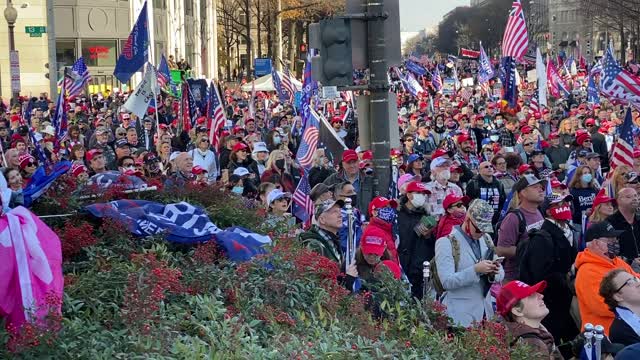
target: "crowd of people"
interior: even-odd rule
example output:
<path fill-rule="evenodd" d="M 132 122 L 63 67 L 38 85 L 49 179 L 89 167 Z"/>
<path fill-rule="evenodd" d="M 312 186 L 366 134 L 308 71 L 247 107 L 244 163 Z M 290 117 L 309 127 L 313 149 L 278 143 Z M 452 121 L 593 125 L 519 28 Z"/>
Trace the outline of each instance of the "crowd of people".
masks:
<path fill-rule="evenodd" d="M 280 103 L 276 93 L 257 92 L 258 101 L 238 88 L 225 88 L 223 95 L 228 123 L 220 137 L 219 147 L 212 146 L 208 118 L 198 118 L 190 130 L 179 119 L 180 101 L 167 93 L 140 119 L 123 108 L 127 94 L 115 93 L 73 97 L 66 111 L 69 135 L 59 140 L 52 122 L 56 106 L 43 94 L 38 98 L 22 98 L 14 107 L 0 101 L 4 109 L 0 126 L 4 177 L 12 195 L 10 208 L 21 204 L 20 194 L 40 166 L 48 168 L 61 161 L 71 161 L 69 173 L 80 186 L 91 184 L 105 185 L 104 175 L 124 176 L 134 183 L 160 183 L 166 186 L 183 186 L 188 183 L 220 187 L 234 196 L 260 201 L 266 214 L 266 224 L 282 224 L 296 232 L 301 243 L 341 265 L 345 274 L 341 280 L 352 292 L 367 286 L 381 268 L 389 269 L 397 279 L 409 282 L 413 297 L 431 296 L 442 302 L 454 323 L 464 326 L 500 315 L 514 336 L 553 358 L 571 358 L 571 344 L 587 323 L 602 325 L 612 345 L 632 345 L 640 340 L 640 206 L 640 150 L 634 150 L 632 163 L 618 164 L 611 157 L 627 109 L 605 101 L 595 107 L 579 94 L 554 106 L 530 109 L 530 92 L 524 91 L 515 110 L 476 89 L 463 98 L 462 91 L 446 96 L 431 90 L 417 97 L 398 89 L 398 127 L 402 145 L 389 155 L 398 159 L 397 199 L 386 197 L 388 189 L 375 189 L 372 152 L 359 148 L 356 122 L 345 120 L 357 113 L 349 101 L 339 101 L 327 115 L 333 128 L 349 147 L 335 158 L 319 147 L 313 155 L 313 166 L 306 172 L 295 159 L 303 134 L 303 121 L 291 104 Z M 305 175 L 309 181 L 314 209 L 305 231 L 292 212 L 292 196 Z M 434 279 L 425 284 L 424 264 L 429 261 Z M 634 108 L 631 114 L 635 126 L 640 123 L 640 113 Z M 351 241 L 357 247 L 352 259 L 346 251 Z"/>

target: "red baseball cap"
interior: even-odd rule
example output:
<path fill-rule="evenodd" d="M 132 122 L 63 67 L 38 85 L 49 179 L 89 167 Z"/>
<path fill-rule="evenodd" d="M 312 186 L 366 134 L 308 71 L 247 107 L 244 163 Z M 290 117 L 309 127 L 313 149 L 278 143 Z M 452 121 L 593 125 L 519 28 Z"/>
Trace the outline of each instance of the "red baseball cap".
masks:
<path fill-rule="evenodd" d="M 406 189 L 406 193 L 415 192 L 431 194 L 431 192 L 426 186 L 423 182 L 413 181 L 408 184 L 407 185 Z"/>
<path fill-rule="evenodd" d="M 351 149 L 347 149 L 349 150 L 345 150 L 342 155 L 342 162 L 345 162 L 356 161 L 359 159 L 356 151 Z"/>
<path fill-rule="evenodd" d="M 465 204 L 466 205 L 469 203 L 470 199 L 468 196 L 457 196 L 454 194 L 448 194 L 443 201 L 443 207 L 445 210 L 447 209 L 452 205 L 456 203 L 461 202 Z"/>
<path fill-rule="evenodd" d="M 464 173 L 464 171 L 460 165 L 459 166 L 457 162 L 453 162 L 450 168 L 450 172 L 453 172 Z"/>
<path fill-rule="evenodd" d="M 433 160 L 439 157 L 447 155 L 448 157 L 448 152 L 445 150 L 441 148 L 438 148 L 432 153 L 431 160 Z"/>
<path fill-rule="evenodd" d="M 239 142 L 235 144 L 232 149 L 232 152 L 237 152 L 241 150 L 245 150 L 248 149 L 248 146 L 245 144 L 241 142 Z"/>
<path fill-rule="evenodd" d="M 367 255 L 368 254 L 374 254 L 379 256 L 383 255 L 386 248 L 386 242 L 382 237 L 373 235 L 362 236 L 362 240 L 360 244 L 361 248 L 363 254 Z"/>
<path fill-rule="evenodd" d="M 558 180 L 559 179 L 554 178 L 552 179 L 551 180 L 551 185 L 552 189 L 557 189 L 555 188 L 563 189 L 567 189 L 567 186 L 563 183 Z"/>
<path fill-rule="evenodd" d="M 610 202 L 615 206 L 617 204 L 615 199 L 608 196 L 602 189 L 597 195 L 594 199 L 592 207 L 593 211 L 599 205 Z"/>
<path fill-rule="evenodd" d="M 362 160 L 372 160 L 373 158 L 373 154 L 371 150 L 367 150 L 362 153 Z"/>
<path fill-rule="evenodd" d="M 192 169 L 192 174 L 197 175 L 207 172 L 207 170 L 198 165 L 194 165 Z"/>
<path fill-rule="evenodd" d="M 551 132 L 548 137 L 550 139 L 555 139 L 559 138 L 559 133 L 557 132 Z"/>
<path fill-rule="evenodd" d="M 96 149 L 90 149 L 86 154 L 86 158 L 88 162 L 92 161 L 95 156 L 104 154 L 103 153 L 102 150 Z"/>
<path fill-rule="evenodd" d="M 392 199 L 388 199 L 384 197 L 380 196 L 378 196 L 371 201 L 368 208 L 369 214 L 370 215 L 372 215 L 373 210 L 383 208 L 389 206 L 393 208 L 397 208 L 398 204 L 396 200 Z"/>
<path fill-rule="evenodd" d="M 521 300 L 530 296 L 530 295 L 544 291 L 547 285 L 546 281 L 542 281 L 532 286 L 529 285 L 520 281 L 515 280 L 508 283 L 502 287 L 496 299 L 497 311 L 501 316 L 505 317 L 516 304 Z"/>
<path fill-rule="evenodd" d="M 585 124 L 586 126 L 591 125 L 596 125 L 595 119 L 591 118 L 587 119 L 586 118 Z"/>
<path fill-rule="evenodd" d="M 467 141 L 469 141 L 471 140 L 471 136 L 467 134 L 462 134 L 458 136 L 457 139 L 458 144 L 461 144 Z"/>
<path fill-rule="evenodd" d="M 531 170 L 532 168 L 530 164 L 521 164 L 518 169 L 518 173 L 521 175 L 527 171 Z"/>
<path fill-rule="evenodd" d="M 528 134 L 532 133 L 533 129 L 530 126 L 526 125 L 521 128 L 521 133 L 524 134 Z"/>

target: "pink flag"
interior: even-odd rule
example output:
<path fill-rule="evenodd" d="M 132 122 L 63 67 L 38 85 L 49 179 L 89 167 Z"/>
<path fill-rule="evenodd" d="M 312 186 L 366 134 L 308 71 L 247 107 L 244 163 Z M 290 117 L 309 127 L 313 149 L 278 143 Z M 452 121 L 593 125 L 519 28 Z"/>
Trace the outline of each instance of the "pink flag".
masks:
<path fill-rule="evenodd" d="M 0 218 L 0 317 L 7 317 L 7 324 L 12 324 L 18 328 L 27 321 L 35 321 L 44 317 L 52 310 L 60 314 L 61 301 L 52 309 L 46 302 L 47 295 L 53 295 L 62 300 L 63 284 L 61 244 L 58 236 L 35 215 L 23 207 L 17 207 Z"/>

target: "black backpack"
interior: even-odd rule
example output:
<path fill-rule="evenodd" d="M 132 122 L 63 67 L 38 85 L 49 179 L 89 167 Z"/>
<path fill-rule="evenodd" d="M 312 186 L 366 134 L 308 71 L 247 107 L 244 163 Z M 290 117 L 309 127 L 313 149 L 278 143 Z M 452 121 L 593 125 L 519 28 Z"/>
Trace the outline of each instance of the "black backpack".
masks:
<path fill-rule="evenodd" d="M 503 217 L 497 222 L 495 230 L 496 236 L 502 224 L 502 223 L 509 213 L 514 213 L 517 217 L 519 222 L 518 231 L 518 240 L 526 231 L 526 220 L 524 216 L 520 210 L 516 208 L 517 209 L 510 209 L 504 217 Z M 496 241 L 497 243 L 497 239 L 496 237 Z"/>
<path fill-rule="evenodd" d="M 553 239 L 552 241 L 550 233 L 545 230 L 541 229 L 531 229 L 528 233 L 528 237 L 523 240 L 518 242 L 516 250 L 516 256 L 518 263 L 518 271 L 519 269 L 518 280 L 527 283 L 531 283 L 536 282 L 530 278 L 530 273 L 528 263 L 526 260 L 529 255 L 530 244 L 532 243 L 532 239 L 537 237 L 549 243 L 554 247 Z M 554 256 L 554 254 L 548 254 L 548 256 Z"/>

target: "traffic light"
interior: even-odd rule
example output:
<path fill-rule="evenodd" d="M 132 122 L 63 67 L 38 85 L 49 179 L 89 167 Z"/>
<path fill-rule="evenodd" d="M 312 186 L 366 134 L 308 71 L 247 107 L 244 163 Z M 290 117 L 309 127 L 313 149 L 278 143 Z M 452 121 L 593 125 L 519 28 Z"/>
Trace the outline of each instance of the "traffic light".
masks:
<path fill-rule="evenodd" d="M 301 43 L 299 49 L 299 59 L 302 60 L 306 60 L 308 48 L 306 43 Z"/>
<path fill-rule="evenodd" d="M 311 48 L 318 49 L 320 54 L 312 58 L 312 77 L 321 83 L 325 86 L 348 86 L 353 85 L 353 75 L 352 50 L 351 19 L 333 19 L 323 20 L 318 24 L 311 24 L 309 29 L 310 35 L 310 44 Z"/>

